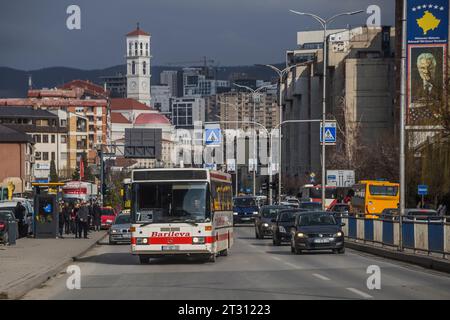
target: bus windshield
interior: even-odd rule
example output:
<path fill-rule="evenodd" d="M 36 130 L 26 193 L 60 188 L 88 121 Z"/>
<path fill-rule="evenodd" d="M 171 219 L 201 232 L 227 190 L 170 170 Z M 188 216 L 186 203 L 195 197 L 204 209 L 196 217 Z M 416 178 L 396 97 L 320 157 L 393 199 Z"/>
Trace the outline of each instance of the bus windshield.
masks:
<path fill-rule="evenodd" d="M 371 195 L 390 196 L 396 196 L 398 191 L 398 187 L 394 186 L 381 186 L 371 185 L 370 184 L 369 189 Z"/>
<path fill-rule="evenodd" d="M 135 196 L 133 220 L 146 223 L 187 222 L 205 222 L 210 220 L 210 212 L 207 202 L 207 183 L 166 183 L 143 183 L 134 185 L 134 194 Z"/>
<path fill-rule="evenodd" d="M 255 199 L 256 198 L 247 197 L 245 198 L 234 198 L 234 206 L 243 207 L 252 207 L 257 206 Z"/>

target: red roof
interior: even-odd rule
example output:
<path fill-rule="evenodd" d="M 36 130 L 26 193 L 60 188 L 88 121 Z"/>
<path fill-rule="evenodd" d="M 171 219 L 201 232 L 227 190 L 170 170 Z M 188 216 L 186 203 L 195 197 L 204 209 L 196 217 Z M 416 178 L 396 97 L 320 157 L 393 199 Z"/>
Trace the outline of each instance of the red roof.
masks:
<path fill-rule="evenodd" d="M 123 123 L 130 124 L 131 122 L 125 117 L 121 114 L 121 113 L 113 112 L 111 114 L 111 123 Z"/>
<path fill-rule="evenodd" d="M 150 34 L 146 32 L 145 32 L 138 27 L 138 28 L 131 32 L 126 35 L 128 36 L 150 36 Z"/>
<path fill-rule="evenodd" d="M 110 103 L 111 110 L 144 110 L 149 111 L 147 110 L 152 110 L 154 109 L 134 99 L 128 98 L 113 98 L 115 99 L 111 99 L 111 105 Z"/>
<path fill-rule="evenodd" d="M 161 114 L 157 113 L 148 113 L 144 114 L 140 114 L 137 118 L 136 117 L 135 124 L 139 125 L 146 124 L 170 124 L 170 122 L 168 118 Z"/>
<path fill-rule="evenodd" d="M 69 89 L 80 88 L 91 94 L 103 97 L 105 97 L 109 94 L 103 89 L 105 88 L 99 85 L 98 85 L 86 80 L 73 80 L 60 86 L 60 89 Z"/>

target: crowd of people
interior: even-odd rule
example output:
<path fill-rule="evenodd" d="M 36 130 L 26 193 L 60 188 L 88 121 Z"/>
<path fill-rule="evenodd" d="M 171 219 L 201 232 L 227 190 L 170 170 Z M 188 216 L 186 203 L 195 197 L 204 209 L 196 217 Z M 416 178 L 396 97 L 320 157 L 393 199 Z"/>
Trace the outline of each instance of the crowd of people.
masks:
<path fill-rule="evenodd" d="M 99 203 L 96 201 L 78 201 L 74 202 L 67 202 L 61 201 L 59 204 L 59 237 L 64 239 L 64 234 L 67 235 L 71 234 L 75 235 L 75 238 L 88 238 L 88 234 L 91 228 L 96 231 L 100 231 L 101 225 L 101 209 Z"/>

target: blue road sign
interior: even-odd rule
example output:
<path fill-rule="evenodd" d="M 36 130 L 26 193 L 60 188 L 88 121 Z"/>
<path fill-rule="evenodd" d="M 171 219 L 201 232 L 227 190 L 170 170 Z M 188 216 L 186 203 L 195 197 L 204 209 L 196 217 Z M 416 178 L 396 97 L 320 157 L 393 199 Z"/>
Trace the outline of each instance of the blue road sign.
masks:
<path fill-rule="evenodd" d="M 428 193 L 428 185 L 418 185 L 418 195 L 423 196 L 427 195 Z"/>
<path fill-rule="evenodd" d="M 205 145 L 210 146 L 219 146 L 221 143 L 221 129 L 219 128 L 206 128 L 205 131 Z"/>
<path fill-rule="evenodd" d="M 336 122 L 325 122 L 325 143 L 333 144 L 336 143 Z M 322 136 L 323 132 L 322 128 L 322 124 L 321 122 L 320 129 L 320 140 L 321 144 L 323 142 L 323 138 Z"/>

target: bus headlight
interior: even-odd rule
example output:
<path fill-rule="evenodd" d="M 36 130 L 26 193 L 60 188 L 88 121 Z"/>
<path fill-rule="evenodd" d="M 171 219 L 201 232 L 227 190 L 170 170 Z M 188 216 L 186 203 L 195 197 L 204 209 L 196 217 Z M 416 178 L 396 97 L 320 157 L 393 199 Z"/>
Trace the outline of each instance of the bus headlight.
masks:
<path fill-rule="evenodd" d="M 192 240 L 192 244 L 205 244 L 205 237 L 193 237 Z"/>
<path fill-rule="evenodd" d="M 136 238 L 136 244 L 139 245 L 144 245 L 148 244 L 148 240 L 147 238 L 139 237 L 141 238 Z"/>

